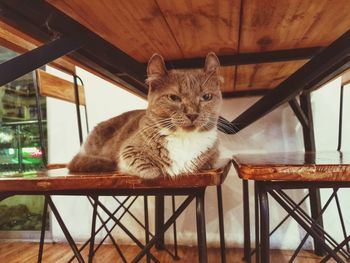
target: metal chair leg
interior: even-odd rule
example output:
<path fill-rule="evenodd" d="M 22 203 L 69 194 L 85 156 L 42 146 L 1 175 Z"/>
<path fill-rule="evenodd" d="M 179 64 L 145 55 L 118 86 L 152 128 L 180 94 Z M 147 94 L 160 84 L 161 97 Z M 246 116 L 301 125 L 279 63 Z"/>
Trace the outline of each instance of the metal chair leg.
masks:
<path fill-rule="evenodd" d="M 196 195 L 196 212 L 197 232 L 198 248 L 199 262 L 202 263 L 207 263 L 208 261 L 207 256 L 206 235 L 205 217 L 205 213 L 204 204 L 205 206 L 204 197 L 204 190 L 205 192 L 204 188 L 201 192 Z"/>
<path fill-rule="evenodd" d="M 244 261 L 245 261 L 249 263 L 251 262 L 251 250 L 250 229 L 250 221 L 249 200 L 249 188 L 248 181 L 246 180 L 242 180 L 243 192 L 243 209 L 244 239 Z"/>
<path fill-rule="evenodd" d="M 47 196 L 48 204 L 57 220 L 57 221 L 61 228 L 73 252 L 79 263 L 84 263 L 84 261 L 74 241 L 69 232 L 60 215 L 50 196 Z"/>
<path fill-rule="evenodd" d="M 259 193 L 260 215 L 260 225 L 261 231 L 260 229 L 261 237 L 261 262 L 267 263 L 270 262 L 270 242 L 269 231 L 270 233 L 269 224 L 269 206 L 267 192 L 265 189 L 259 189 Z"/>
<path fill-rule="evenodd" d="M 156 196 L 155 199 L 155 235 L 157 235 L 159 234 L 161 229 L 164 224 L 164 196 Z M 158 240 L 155 245 L 156 249 L 161 250 L 165 249 L 164 248 L 164 235 L 158 239 Z"/>
<path fill-rule="evenodd" d="M 226 251 L 225 242 L 224 223 L 223 210 L 222 191 L 221 185 L 218 185 L 217 188 L 218 215 L 219 223 L 220 242 L 221 261 L 222 263 L 226 263 L 226 256 L 225 249 Z"/>
<path fill-rule="evenodd" d="M 254 194 L 255 212 L 255 244 L 256 262 L 259 263 L 260 261 L 260 249 L 261 251 L 260 244 L 260 221 L 259 208 L 259 204 L 258 191 L 257 182 L 255 182 L 254 185 Z"/>
<path fill-rule="evenodd" d="M 270 248 L 269 239 L 269 211 L 268 198 L 268 194 L 264 187 L 262 186 L 258 187 L 259 198 L 260 212 L 260 226 L 261 240 L 260 244 L 261 250 L 260 256 L 261 262 L 265 263 L 269 263 L 270 262 L 269 253 Z"/>
<path fill-rule="evenodd" d="M 39 247 L 38 258 L 38 263 L 41 263 L 42 261 L 43 250 L 45 237 L 46 223 L 47 212 L 48 204 L 47 198 L 45 195 L 44 208 L 43 206 L 42 220 L 41 231 Z"/>
<path fill-rule="evenodd" d="M 174 260 L 180 260 L 180 257 L 178 255 L 178 249 L 177 238 L 177 234 L 176 219 L 173 224 L 173 228 L 174 244 Z M 174 214 L 176 209 L 175 198 L 175 196 L 174 195 L 170 196 L 172 197 L 172 213 Z"/>
<path fill-rule="evenodd" d="M 149 225 L 148 208 L 148 197 L 146 196 L 144 196 L 144 215 L 145 233 L 145 243 L 148 244 L 149 242 Z M 150 259 L 150 254 L 151 253 L 147 252 L 146 257 L 146 262 L 149 263 L 150 263 L 151 257 Z"/>
<path fill-rule="evenodd" d="M 94 254 L 94 250 L 95 234 L 96 224 L 97 208 L 97 204 L 98 196 L 94 196 L 92 197 L 94 201 L 93 206 L 92 220 L 90 242 L 89 251 L 88 262 L 91 263 L 92 263 Z"/>

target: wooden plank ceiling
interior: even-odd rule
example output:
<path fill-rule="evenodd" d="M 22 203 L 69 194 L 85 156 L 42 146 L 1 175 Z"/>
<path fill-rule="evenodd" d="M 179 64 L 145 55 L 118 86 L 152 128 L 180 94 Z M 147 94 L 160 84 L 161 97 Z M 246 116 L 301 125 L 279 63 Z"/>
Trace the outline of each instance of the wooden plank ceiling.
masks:
<path fill-rule="evenodd" d="M 240 53 L 262 52 L 311 47 L 322 47 L 327 46 L 350 28 L 350 0 L 295 0 L 291 1 L 269 0 L 223 0 L 219 1 L 209 0 L 136 0 L 125 1 L 103 0 L 98 1 L 82 0 L 46 0 L 52 5 L 77 21 L 140 62 L 145 63 L 152 54 L 156 52 L 162 54 L 168 60 L 203 57 L 210 51 L 214 51 L 219 55 L 230 55 Z M 307 60 L 244 65 L 226 67 L 221 70 L 225 80 L 224 92 L 232 92 L 273 88 L 304 64 Z"/>

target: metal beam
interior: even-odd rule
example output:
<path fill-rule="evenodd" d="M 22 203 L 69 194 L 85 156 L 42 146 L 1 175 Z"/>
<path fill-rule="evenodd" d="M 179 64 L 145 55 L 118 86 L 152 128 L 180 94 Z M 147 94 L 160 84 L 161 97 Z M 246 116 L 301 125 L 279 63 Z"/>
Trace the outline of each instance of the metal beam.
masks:
<path fill-rule="evenodd" d="M 144 80 L 146 75 L 146 67 L 141 63 L 131 57 L 93 32 L 89 30 L 71 18 L 44 1 L 18 0 L 1 0 L 0 5 L 0 18 L 11 25 L 41 41 L 46 42 L 53 37 L 60 36 L 83 36 L 85 43 L 84 47 L 69 55 L 71 57 L 79 61 L 103 75 L 113 80 L 123 79 L 119 82 L 127 82 L 130 89 L 130 85 L 135 86 L 132 91 L 145 96 L 147 90 L 144 84 Z M 120 77 L 121 73 L 125 74 Z"/>
<path fill-rule="evenodd" d="M 321 47 L 312 47 L 308 48 L 304 48 L 284 50 L 250 53 L 246 53 L 231 55 L 226 55 L 218 56 L 221 65 L 224 66 L 242 65 L 278 62 L 301 60 L 310 59 L 314 56 L 318 54 L 322 49 Z M 203 58 L 192 58 L 190 59 L 174 60 L 170 60 L 165 62 L 168 68 L 201 68 L 204 66 L 204 62 Z"/>
<path fill-rule="evenodd" d="M 30 51 L 24 54 L 18 56 L 10 60 L 0 64 L 0 86 L 1 86 L 22 76 L 48 63 L 81 47 L 83 43 L 83 39 L 74 37 L 62 37 Z"/>
<path fill-rule="evenodd" d="M 302 91 L 306 89 L 311 90 L 316 87 L 316 84 L 328 80 L 346 69 L 350 67 L 350 30 L 349 30 L 343 34 L 343 35 L 317 55 L 293 74 L 259 100 L 234 120 L 232 122 L 237 130 L 239 131 L 256 121 L 292 98 L 298 95 Z"/>

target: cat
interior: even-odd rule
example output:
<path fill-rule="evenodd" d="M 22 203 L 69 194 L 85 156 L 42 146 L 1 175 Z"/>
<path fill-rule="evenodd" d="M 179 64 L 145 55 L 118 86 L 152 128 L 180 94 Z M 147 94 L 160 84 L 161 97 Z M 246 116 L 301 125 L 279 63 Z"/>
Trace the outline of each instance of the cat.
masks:
<path fill-rule="evenodd" d="M 222 97 L 220 89 L 223 80 L 219 73 L 220 64 L 216 55 L 212 51 L 206 56 L 204 69 L 180 70 L 167 70 L 162 55 L 154 54 L 148 62 L 146 82 L 149 88 L 148 97 L 148 106 L 146 110 L 140 110 L 130 111 L 98 124 L 90 134 L 79 152 L 68 164 L 68 169 L 72 172 L 86 172 L 113 171 L 117 170 L 121 172 L 138 176 L 145 179 L 152 179 L 162 176 L 176 177 L 181 174 L 189 174 L 204 169 L 212 168 L 218 157 L 218 137 L 217 124 L 222 101 Z"/>

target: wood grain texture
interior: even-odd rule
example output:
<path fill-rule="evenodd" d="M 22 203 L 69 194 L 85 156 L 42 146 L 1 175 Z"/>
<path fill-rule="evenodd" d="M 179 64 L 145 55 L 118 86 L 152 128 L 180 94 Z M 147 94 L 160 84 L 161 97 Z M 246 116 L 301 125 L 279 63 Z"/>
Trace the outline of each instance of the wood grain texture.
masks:
<path fill-rule="evenodd" d="M 198 57 L 204 57 L 208 52 L 213 51 L 220 55 L 237 53 L 240 3 L 240 0 L 224 1 L 200 0 L 157 0 L 158 5 L 166 20 L 185 58 Z"/>
<path fill-rule="evenodd" d="M 234 156 L 233 162 L 240 178 L 247 180 L 271 180 L 298 181 L 350 181 L 350 153 L 342 153 L 335 151 L 334 152 L 306 153 L 302 152 L 253 154 L 240 155 Z"/>
<path fill-rule="evenodd" d="M 245 0 L 243 8 L 243 17 L 241 41 L 239 52 L 255 52 L 297 48 L 319 46 L 327 46 L 350 28 L 350 1 L 346 0 L 317 0 L 319 1 L 305 0 L 282 1 L 278 0 Z"/>
<path fill-rule="evenodd" d="M 166 22 L 155 1 L 134 0 L 130 1 L 125 1 L 103 0 L 99 1 L 79 0 L 48 0 L 48 2 L 74 19 L 106 40 L 141 62 L 146 62 L 153 53 L 157 52 L 169 59 L 182 58 L 183 56 Z"/>
<path fill-rule="evenodd" d="M 235 66 L 231 66 L 229 67 L 221 67 L 220 70 L 220 74 L 224 79 L 224 83 L 222 84 L 221 91 L 224 92 L 230 92 L 234 91 L 235 73 Z"/>
<path fill-rule="evenodd" d="M 0 20 L 0 45 L 19 53 L 23 53 L 31 50 L 43 44 L 39 41 L 35 39 L 15 28 L 5 23 Z M 71 74 L 75 73 L 75 66 L 72 60 L 66 57 L 62 57 L 49 64 L 54 67 L 60 69 L 66 72 Z"/>
<path fill-rule="evenodd" d="M 70 102 L 75 103 L 75 96 L 74 83 L 58 77 L 46 72 L 42 70 L 37 70 L 36 73 L 39 88 L 41 96 L 46 96 L 51 97 Z M 81 85 L 78 85 L 79 95 L 79 99 L 80 105 L 86 105 L 84 89 Z"/>
<path fill-rule="evenodd" d="M 280 62 L 259 64 L 249 65 L 244 65 L 238 66 L 237 70 L 236 83 L 236 89 L 237 91 L 253 89 L 269 89 L 274 88 L 297 70 L 307 62 L 307 60 L 298 60 L 300 61 L 284 62 Z"/>
<path fill-rule="evenodd" d="M 37 262 L 38 243 L 34 243 L 13 241 L 7 241 L 5 242 L 0 242 L 0 260 L 7 263 L 30 262 Z M 73 254 L 70 249 L 69 245 L 65 243 L 46 243 L 44 247 L 43 262 L 65 263 L 70 259 Z M 151 249 L 152 253 L 157 257 L 160 262 L 165 263 L 169 262 L 188 263 L 198 262 L 198 250 L 196 246 L 179 246 L 179 255 L 180 259 L 175 261 L 163 250 Z M 116 250 L 112 245 L 102 245 L 101 247 L 94 256 L 93 262 L 98 263 L 119 263 L 123 262 Z M 243 254 L 243 248 L 226 248 L 226 262 L 231 263 L 238 263 L 245 262 L 242 260 Z M 319 257 L 310 251 L 301 251 L 293 262 L 298 263 L 315 263 L 320 261 L 322 257 Z M 271 262 L 288 262 L 288 260 L 292 255 L 294 251 L 280 250 L 271 250 L 270 254 Z M 127 262 L 130 262 L 140 250 L 138 247 L 129 245 L 119 245 L 124 254 Z M 217 262 L 220 257 L 220 248 L 208 248 L 208 262 Z M 88 249 L 84 249 L 82 254 L 87 263 L 88 253 Z M 146 260 L 144 259 L 139 262 L 146 262 Z M 334 262 L 334 260 L 330 260 L 329 262 Z"/>
<path fill-rule="evenodd" d="M 222 184 L 225 179 L 231 164 L 228 164 L 225 168 L 221 169 L 204 171 L 189 175 L 181 175 L 174 179 L 166 177 L 153 180 L 145 180 L 138 177 L 125 174 L 121 174 L 117 172 L 91 173 L 71 173 L 65 168 L 34 172 L 31 174 L 16 174 L 0 177 L 0 191 L 3 193 L 7 192 L 22 191 L 30 192 L 39 191 L 76 190 L 100 190 L 131 189 L 175 188 L 189 188 L 210 186 Z"/>

